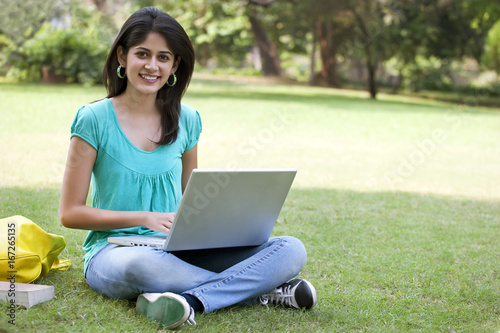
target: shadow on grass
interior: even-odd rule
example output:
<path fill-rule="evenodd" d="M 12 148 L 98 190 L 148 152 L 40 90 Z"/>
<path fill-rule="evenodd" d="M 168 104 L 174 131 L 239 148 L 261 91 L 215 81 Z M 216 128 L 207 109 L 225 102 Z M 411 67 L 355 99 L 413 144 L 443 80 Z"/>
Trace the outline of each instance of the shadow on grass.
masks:
<path fill-rule="evenodd" d="M 194 100 L 199 99 L 205 101 L 210 99 L 225 100 L 234 100 L 235 103 L 245 101 L 254 101 L 280 102 L 287 106 L 288 103 L 301 104 L 311 107 L 325 107 L 333 109 L 337 108 L 351 110 L 355 112 L 372 113 L 377 111 L 401 113 L 416 113 L 439 114 L 450 112 L 475 115 L 480 114 L 491 114 L 492 111 L 449 105 L 432 105 L 410 101 L 404 101 L 373 100 L 356 97 L 316 93 L 299 94 L 275 92 L 271 91 L 267 93 L 262 91 L 256 92 L 249 91 L 245 92 L 238 91 L 238 92 L 228 90 L 227 92 L 219 91 L 212 92 L 202 91 L 193 91 L 186 94 L 190 99 Z"/>
<path fill-rule="evenodd" d="M 293 331 L 338 331 L 394 329 L 401 330 L 411 328 L 429 331 L 440 331 L 444 325 L 457 329 L 480 327 L 493 328 L 498 324 L 499 275 L 500 259 L 497 239 L 500 222 L 499 210 L 500 203 L 450 198 L 441 196 L 386 192 L 370 193 L 329 189 L 292 189 L 273 233 L 277 235 L 291 235 L 300 238 L 307 248 L 309 260 L 301 275 L 315 284 L 319 297 L 318 306 L 311 311 L 294 315 L 284 311 L 269 312 L 258 307 L 228 308 L 196 319 L 202 328 L 234 332 L 251 330 L 267 332 L 269 325 L 287 330 L 293 321 Z M 19 310 L 16 329 L 27 332 L 41 326 L 50 332 L 115 330 L 136 331 L 138 327 L 145 330 L 155 330 L 156 326 L 135 315 L 133 303 L 104 298 L 90 289 L 83 278 L 83 251 L 81 247 L 87 232 L 63 228 L 57 220 L 59 188 L 31 189 L 4 187 L 0 189 L 0 216 L 23 215 L 33 220 L 47 231 L 66 237 L 67 247 L 60 258 L 73 260 L 73 267 L 65 272 L 52 272 L 38 283 L 54 285 L 56 289 L 56 298 L 25 311 Z"/>
<path fill-rule="evenodd" d="M 285 231 L 296 231 L 296 223 L 299 227 L 306 226 L 308 230 L 300 230 L 299 235 L 308 238 L 319 232 L 318 237 L 329 239 L 346 239 L 346 234 L 353 234 L 353 237 L 362 237 L 376 228 L 406 228 L 408 232 L 413 227 L 431 229 L 435 227 L 450 236 L 453 231 L 463 234 L 465 226 L 479 230 L 499 224 L 500 217 L 497 213 L 500 209 L 500 203 L 449 198 L 444 196 L 427 195 L 399 192 L 377 192 L 369 193 L 329 189 L 302 189 L 294 188 L 289 194 L 276 228 Z M 15 215 L 22 215 L 34 221 L 47 231 L 64 235 L 71 235 L 69 242 L 82 242 L 86 235 L 86 231 L 77 230 L 79 236 L 75 238 L 73 231 L 62 226 L 58 220 L 58 209 L 60 192 L 60 188 L 38 188 L 0 187 L 0 218 Z M 356 225 L 359 232 L 352 232 Z M 322 235 L 325 230 L 332 231 Z"/>
<path fill-rule="evenodd" d="M 497 100 L 485 101 L 485 97 L 461 96 L 459 100 L 433 98 L 437 101 L 449 102 L 451 105 L 431 105 L 423 101 L 433 99 L 426 96 L 406 94 L 390 96 L 400 96 L 401 101 L 385 100 L 373 100 L 367 97 L 348 96 L 354 92 L 338 90 L 297 85 L 282 85 L 277 88 L 273 85 L 253 85 L 247 82 L 236 82 L 224 80 L 214 80 L 195 78 L 192 87 L 187 90 L 186 97 L 190 99 L 225 99 L 237 101 L 262 101 L 304 104 L 310 106 L 321 106 L 345 108 L 358 112 L 372 112 L 377 109 L 394 112 L 431 113 L 449 111 L 450 107 L 460 109 L 460 112 L 475 114 L 498 112 L 498 107 L 491 111 L 473 108 L 484 104 L 493 107 L 498 105 Z M 83 91 L 92 96 L 87 102 L 91 102 L 105 97 L 106 93 L 103 86 L 82 87 L 76 84 L 68 84 L 58 85 L 31 83 L 10 83 L 0 82 L 0 88 L 4 91 L 12 91 L 18 94 L 34 95 L 39 94 L 44 96 L 55 91 L 68 95 L 81 96 Z M 408 101 L 403 99 L 409 96 L 416 99 L 420 98 L 422 102 L 415 100 Z M 470 106 L 465 107 L 462 105 L 465 98 Z M 196 84 L 203 85 L 204 89 L 199 89 Z M 353 94 L 364 94 L 360 91 Z M 289 92 L 283 90 L 289 88 Z"/>
<path fill-rule="evenodd" d="M 462 92 L 428 91 L 410 92 L 412 91 L 401 91 L 395 92 L 390 88 L 379 87 L 379 94 L 384 93 L 388 95 L 399 96 L 403 98 L 408 97 L 460 105 L 471 107 L 487 107 L 498 110 L 500 98 L 495 93 L 487 88 L 480 88 Z M 271 86 L 275 85 L 295 87 L 308 87 L 319 88 L 330 89 L 326 87 L 312 86 L 306 83 L 299 83 L 292 80 L 280 79 L 268 79 L 264 77 L 237 77 L 233 78 L 220 76 L 215 76 L 212 78 L 202 78 L 198 76 L 193 79 L 193 82 L 204 84 L 210 86 L 216 86 L 221 87 L 230 86 L 234 87 L 241 86 L 256 85 Z M 341 88 L 330 88 L 336 95 L 341 95 L 344 88 L 348 95 L 354 93 L 361 95 L 364 93 L 365 97 L 358 97 L 364 99 L 369 99 L 369 93 L 364 85 L 346 85 Z"/>

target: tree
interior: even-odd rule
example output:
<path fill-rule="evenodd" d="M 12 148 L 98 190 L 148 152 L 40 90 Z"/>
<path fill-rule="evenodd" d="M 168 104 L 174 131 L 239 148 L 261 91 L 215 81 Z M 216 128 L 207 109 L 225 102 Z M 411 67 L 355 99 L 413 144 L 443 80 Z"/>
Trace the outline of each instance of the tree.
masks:
<path fill-rule="evenodd" d="M 398 8 L 399 18 L 396 27 L 399 32 L 396 41 L 400 46 L 395 51 L 394 56 L 399 60 L 401 73 L 405 67 L 412 68 L 406 76 L 414 82 L 422 83 L 426 80 L 436 86 L 447 83 L 444 81 L 448 76 L 451 80 L 451 70 L 450 65 L 453 60 L 461 60 L 465 57 L 472 57 L 479 62 L 482 57 L 487 32 L 500 15 L 500 3 L 492 0 L 455 0 L 439 1 L 423 0 L 418 3 L 410 1 L 400 3 Z M 421 68 L 418 59 L 433 59 L 437 66 Z M 413 79 L 410 75 L 416 75 Z"/>
<path fill-rule="evenodd" d="M 354 40 L 364 57 L 365 62 L 368 75 L 368 88 L 371 98 L 375 99 L 378 91 L 376 81 L 376 71 L 379 63 L 387 58 L 388 53 L 384 51 L 389 43 L 389 38 L 386 38 L 390 29 L 383 19 L 383 8 L 378 1 L 363 1 L 357 6 L 353 6 L 352 10 L 357 26 L 354 28 L 355 36 Z"/>
<path fill-rule="evenodd" d="M 339 86 L 337 75 L 337 57 L 339 46 L 335 39 L 334 35 L 338 30 L 338 26 L 334 20 L 330 20 L 323 18 L 318 18 L 315 24 L 315 33 L 318 39 L 320 50 L 321 65 L 320 80 L 329 86 L 334 87 Z M 317 83 L 319 80 L 315 79 Z"/>
<path fill-rule="evenodd" d="M 264 76 L 282 76 L 283 72 L 281 66 L 280 56 L 274 43 L 269 39 L 265 29 L 258 16 L 258 9 L 256 5 L 261 6 L 261 2 L 254 0 L 250 0 L 246 11 L 251 27 L 252 32 L 257 46 L 259 50 L 262 62 L 262 72 Z M 262 6 L 267 6 L 267 3 Z"/>
<path fill-rule="evenodd" d="M 184 28 L 193 43 L 197 61 L 203 68 L 213 62 L 224 65 L 238 65 L 245 60 L 246 55 L 253 44 L 250 24 L 246 15 L 246 5 L 249 0 L 239 0 L 235 1 L 227 0 L 185 0 L 181 2 L 172 0 L 135 0 L 131 9 L 136 10 L 145 6 L 154 6 L 164 10 L 178 21 Z"/>
<path fill-rule="evenodd" d="M 376 70 L 379 63 L 389 57 L 391 53 L 389 44 L 393 38 L 389 35 L 394 31 L 388 28 L 384 16 L 386 12 L 381 0 L 341 0 L 333 2 L 317 0 L 294 0 L 297 4 L 296 14 L 300 13 L 308 19 L 313 31 L 314 39 L 319 44 L 321 67 L 319 74 L 313 77 L 313 83 L 335 87 L 341 86 L 337 73 L 339 57 L 342 56 L 346 59 L 363 59 L 368 73 L 368 89 L 373 99 L 377 95 L 376 79 Z"/>
<path fill-rule="evenodd" d="M 252 25 L 253 34 L 255 43 L 259 48 L 262 62 L 262 70 L 264 75 L 284 75 L 284 71 L 282 68 L 282 61 L 291 57 L 291 54 L 308 54 L 310 47 L 310 39 L 311 25 L 307 17 L 298 10 L 297 0 L 247 0 L 248 4 L 246 13 Z"/>
<path fill-rule="evenodd" d="M 487 37 L 486 42 L 486 48 L 482 59 L 482 63 L 485 67 L 489 69 L 493 69 L 496 73 L 500 74 L 500 19 L 490 30 Z"/>
<path fill-rule="evenodd" d="M 338 57 L 342 55 L 345 59 L 364 59 L 368 74 L 368 88 L 372 97 L 375 98 L 377 92 L 376 83 L 376 73 L 377 65 L 390 54 L 383 45 L 388 43 L 389 39 L 386 35 L 387 31 L 383 18 L 383 8 L 379 0 L 352 0 L 350 1 L 337 1 L 333 3 L 319 1 L 308 7 L 310 16 L 315 17 L 314 28 L 320 47 L 321 69 L 319 76 L 319 82 L 323 82 L 330 86 L 340 86 L 337 74 Z"/>
<path fill-rule="evenodd" d="M 311 25 L 315 31 L 319 45 L 321 64 L 321 69 L 319 75 L 314 80 L 315 83 L 324 84 L 334 87 L 340 86 L 337 75 L 337 68 L 338 62 L 337 58 L 340 51 L 340 46 L 351 36 L 354 25 L 354 17 L 348 7 L 348 1 L 338 1 L 331 3 L 326 1 L 314 0 L 310 2 L 303 0 L 301 4 L 307 17 L 315 18 Z"/>
<path fill-rule="evenodd" d="M 56 0 L 30 0 L 24 1 L 0 0 L 0 32 L 9 38 L 16 44 L 20 44 L 26 40 L 30 39 L 39 30 L 43 23 L 52 18 L 56 10 Z"/>
<path fill-rule="evenodd" d="M 441 63 L 439 80 L 450 74 L 449 64 L 455 59 L 462 59 L 465 55 L 480 59 L 483 52 L 485 33 L 492 23 L 489 13 L 500 13 L 499 5 L 487 0 L 450 0 L 444 1 L 424 0 L 418 1 L 368 0 L 349 1 L 348 9 L 352 12 L 355 22 L 352 36 L 341 45 L 341 53 L 348 58 L 361 58 L 365 63 L 368 75 L 368 89 L 372 98 L 376 98 L 377 90 L 376 70 L 378 65 L 393 57 L 398 59 L 402 67 L 415 63 L 416 56 L 421 55 L 426 58 L 434 57 Z"/>
<path fill-rule="evenodd" d="M 457 4 L 462 12 L 462 14 L 456 19 L 460 22 L 467 22 L 465 29 L 455 31 L 455 34 L 460 34 L 465 36 L 463 46 L 464 50 L 463 54 L 471 56 L 479 62 L 480 62 L 485 50 L 486 39 L 490 30 L 500 18 L 500 2 L 496 0 L 456 0 Z"/>

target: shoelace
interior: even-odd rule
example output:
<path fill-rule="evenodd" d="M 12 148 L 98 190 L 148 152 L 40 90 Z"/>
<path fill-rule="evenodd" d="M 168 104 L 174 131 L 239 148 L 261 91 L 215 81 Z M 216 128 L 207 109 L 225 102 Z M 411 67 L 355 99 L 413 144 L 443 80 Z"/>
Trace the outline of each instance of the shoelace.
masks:
<path fill-rule="evenodd" d="M 190 314 L 188 318 L 185 323 L 186 323 L 190 325 L 197 325 L 197 324 L 194 318 L 195 317 L 195 313 L 192 307 L 190 310 Z"/>
<path fill-rule="evenodd" d="M 293 306 L 291 300 L 292 296 L 291 294 L 291 290 L 292 286 L 290 285 L 284 288 L 282 288 L 276 289 L 276 290 L 269 294 L 262 295 L 260 298 L 261 304 L 266 306 L 269 302 L 277 304 L 287 305 L 287 306 L 291 307 Z"/>

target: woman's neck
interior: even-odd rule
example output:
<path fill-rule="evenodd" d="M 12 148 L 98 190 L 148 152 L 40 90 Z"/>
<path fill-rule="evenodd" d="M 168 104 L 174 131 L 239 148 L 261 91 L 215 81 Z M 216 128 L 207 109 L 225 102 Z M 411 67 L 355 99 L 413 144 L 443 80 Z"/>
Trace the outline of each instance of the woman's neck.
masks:
<path fill-rule="evenodd" d="M 130 92 L 126 90 L 125 92 L 118 96 L 114 97 L 115 100 L 122 110 L 128 113 L 132 113 L 137 114 L 137 113 L 150 114 L 155 114 L 159 112 L 156 105 L 156 94 L 149 95 L 139 94 L 135 94 Z"/>

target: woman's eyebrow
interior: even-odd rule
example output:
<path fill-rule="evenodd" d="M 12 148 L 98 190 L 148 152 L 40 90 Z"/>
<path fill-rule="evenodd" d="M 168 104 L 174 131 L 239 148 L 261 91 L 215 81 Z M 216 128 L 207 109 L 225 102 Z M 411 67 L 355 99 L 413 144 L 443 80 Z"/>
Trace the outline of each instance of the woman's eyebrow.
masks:
<path fill-rule="evenodd" d="M 149 52 L 151 52 L 151 50 L 145 47 L 139 46 L 134 49 L 139 50 L 143 50 Z M 172 52 L 168 51 L 169 50 L 165 50 L 163 51 L 159 51 L 159 53 L 164 54 L 168 54 L 172 55 Z"/>

